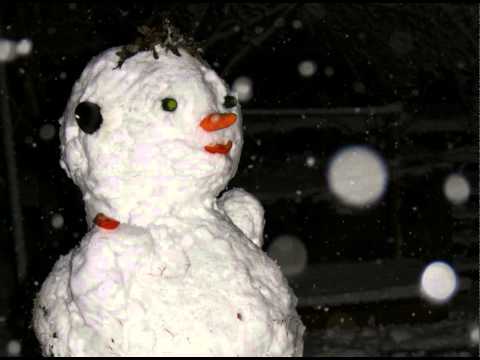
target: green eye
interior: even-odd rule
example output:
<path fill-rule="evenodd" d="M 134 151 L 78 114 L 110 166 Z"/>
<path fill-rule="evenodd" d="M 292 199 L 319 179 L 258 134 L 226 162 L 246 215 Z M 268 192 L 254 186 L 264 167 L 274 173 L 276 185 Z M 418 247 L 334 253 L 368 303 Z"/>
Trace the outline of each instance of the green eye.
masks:
<path fill-rule="evenodd" d="M 237 101 L 235 97 L 230 95 L 226 95 L 224 99 L 224 104 L 223 104 L 225 108 L 232 108 L 236 106 L 237 105 Z"/>
<path fill-rule="evenodd" d="M 171 112 L 175 111 L 177 107 L 177 102 L 175 99 L 171 98 L 166 98 L 162 99 L 162 106 L 163 110 Z"/>

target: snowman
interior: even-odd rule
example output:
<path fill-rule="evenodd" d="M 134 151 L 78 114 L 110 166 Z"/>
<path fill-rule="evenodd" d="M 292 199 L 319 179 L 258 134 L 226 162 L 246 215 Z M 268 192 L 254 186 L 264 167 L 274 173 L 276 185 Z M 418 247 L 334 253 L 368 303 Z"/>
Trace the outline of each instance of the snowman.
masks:
<path fill-rule="evenodd" d="M 254 196 L 239 188 L 221 193 L 237 170 L 242 147 L 242 117 L 237 99 L 213 70 L 200 59 L 181 47 L 172 51 L 171 46 L 155 44 L 152 51 L 139 51 L 120 62 L 121 48 L 109 49 L 91 60 L 74 86 L 66 109 L 61 119 L 61 166 L 82 191 L 89 230 L 77 247 L 58 260 L 43 285 L 36 299 L 33 314 L 33 327 L 44 355 L 63 356 L 302 356 L 304 327 L 296 311 L 297 300 L 277 265 L 262 251 L 264 218 L 262 206 Z"/>

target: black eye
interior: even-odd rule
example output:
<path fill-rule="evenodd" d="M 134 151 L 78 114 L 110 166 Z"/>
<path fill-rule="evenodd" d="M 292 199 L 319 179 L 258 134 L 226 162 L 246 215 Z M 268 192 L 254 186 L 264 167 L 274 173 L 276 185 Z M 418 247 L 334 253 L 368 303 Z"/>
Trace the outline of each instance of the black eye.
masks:
<path fill-rule="evenodd" d="M 225 108 L 232 108 L 236 106 L 237 105 L 237 101 L 235 97 L 230 95 L 226 95 L 224 99 L 224 104 L 223 104 Z"/>
<path fill-rule="evenodd" d="M 75 110 L 75 118 L 79 126 L 82 131 L 88 134 L 92 134 L 98 130 L 103 122 L 103 118 L 101 114 L 101 109 L 97 104 L 90 102 L 82 102 L 78 104 Z"/>
<path fill-rule="evenodd" d="M 177 107 L 177 102 L 175 99 L 171 98 L 166 98 L 162 99 L 162 106 L 163 110 L 171 112 L 175 111 Z"/>

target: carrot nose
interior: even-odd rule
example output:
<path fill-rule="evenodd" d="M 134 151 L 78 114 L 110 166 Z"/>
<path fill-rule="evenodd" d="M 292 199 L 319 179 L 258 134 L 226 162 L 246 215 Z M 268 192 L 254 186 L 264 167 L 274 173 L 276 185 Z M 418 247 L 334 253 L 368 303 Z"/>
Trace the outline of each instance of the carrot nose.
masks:
<path fill-rule="evenodd" d="M 230 126 L 236 122 L 237 116 L 233 113 L 212 113 L 203 118 L 199 125 L 206 131 L 210 132 L 220 130 L 226 128 Z"/>

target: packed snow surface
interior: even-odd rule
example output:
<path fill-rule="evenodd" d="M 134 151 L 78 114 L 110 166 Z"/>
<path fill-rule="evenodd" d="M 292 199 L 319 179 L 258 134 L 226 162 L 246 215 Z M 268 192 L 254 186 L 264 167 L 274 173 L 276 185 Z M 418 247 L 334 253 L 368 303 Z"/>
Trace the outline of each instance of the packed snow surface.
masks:
<path fill-rule="evenodd" d="M 262 206 L 253 196 L 240 189 L 235 189 L 218 196 L 236 172 L 242 147 L 241 114 L 238 105 L 225 109 L 225 96 L 230 95 L 224 83 L 208 66 L 181 50 L 180 57 L 157 47 L 159 58 L 155 60 L 151 52 L 141 52 L 128 59 L 118 68 L 117 48 L 102 53 L 90 62 L 75 85 L 61 122 L 62 166 L 84 194 L 89 231 L 75 249 L 59 259 L 44 283 L 35 302 L 33 325 L 44 355 L 75 356 L 261 355 L 302 355 L 304 327 L 295 309 L 297 300 L 278 267 L 261 249 L 264 220 Z M 77 106 L 86 102 L 96 105 L 88 110 L 100 109 L 102 121 L 84 131 L 78 124 Z M 213 120 L 225 113 L 234 114 L 236 121 L 213 131 L 207 131 L 199 124 L 213 113 Z M 102 228 L 94 219 L 101 213 L 112 219 L 110 229 Z M 175 111 L 165 111 L 165 99 L 175 99 L 168 106 Z M 209 144 L 223 152 L 217 153 L 206 151 Z"/>

